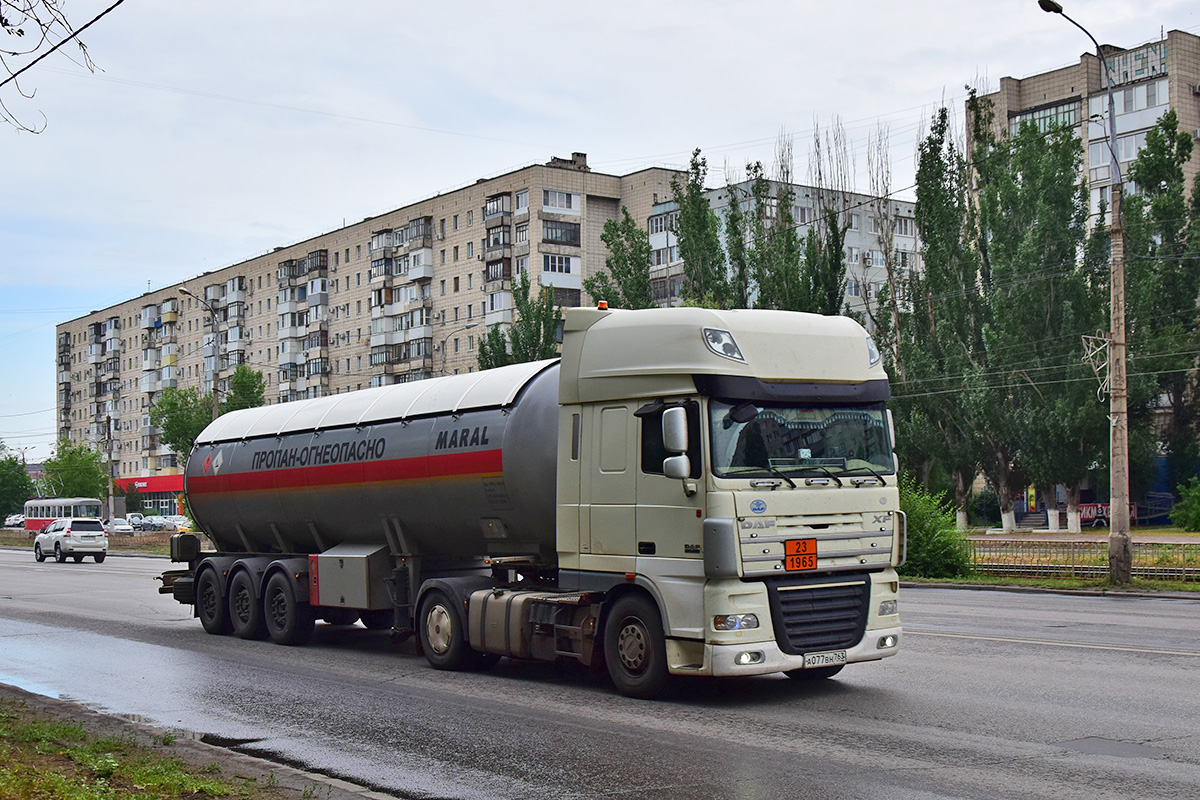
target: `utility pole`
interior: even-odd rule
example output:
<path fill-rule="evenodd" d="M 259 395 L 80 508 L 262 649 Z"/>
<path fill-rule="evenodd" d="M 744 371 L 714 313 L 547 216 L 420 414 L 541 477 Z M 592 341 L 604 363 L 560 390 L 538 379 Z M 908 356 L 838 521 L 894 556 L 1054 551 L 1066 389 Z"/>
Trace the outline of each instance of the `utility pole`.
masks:
<path fill-rule="evenodd" d="M 106 415 L 106 445 L 107 461 L 106 465 L 107 469 L 107 519 L 111 522 L 114 516 L 114 489 L 112 455 L 113 436 L 112 435 L 112 422 L 111 415 Z"/>
<path fill-rule="evenodd" d="M 1116 151 L 1115 105 L 1112 86 L 1114 74 L 1099 43 L 1089 31 L 1064 13 L 1063 6 L 1054 0 L 1037 0 L 1042 11 L 1059 14 L 1085 33 L 1095 46 L 1097 56 L 1103 66 L 1108 108 L 1108 147 L 1110 154 L 1111 207 L 1110 305 L 1111 324 L 1108 343 L 1110 394 L 1110 514 L 1109 557 L 1110 581 L 1123 585 L 1131 580 L 1132 560 L 1128 465 L 1127 357 L 1122 205 L 1122 177 Z"/>

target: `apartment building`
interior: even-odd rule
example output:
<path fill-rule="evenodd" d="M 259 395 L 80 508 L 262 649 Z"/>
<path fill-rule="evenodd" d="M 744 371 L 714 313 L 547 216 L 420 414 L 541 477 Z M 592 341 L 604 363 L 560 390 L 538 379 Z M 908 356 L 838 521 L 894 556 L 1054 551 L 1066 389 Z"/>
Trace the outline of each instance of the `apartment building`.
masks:
<path fill-rule="evenodd" d="M 478 340 L 488 326 L 512 322 L 514 275 L 526 271 L 534 284 L 549 287 L 560 306 L 583 303 L 582 277 L 603 266 L 606 250 L 600 238 L 605 221 L 619 218 L 622 204 L 638 219 L 648 218 L 656 198 L 668 196 L 674 171 L 654 167 L 622 176 L 592 172 L 583 152 L 474 183 L 141 296 L 57 326 L 57 438 L 86 442 L 110 454 L 117 483 L 136 486 L 157 507 L 171 511 L 182 486 L 179 457 L 161 442 L 148 414 L 161 390 L 171 387 L 226 391 L 234 367 L 247 363 L 264 374 L 268 402 L 285 402 L 476 369 Z"/>
<path fill-rule="evenodd" d="M 844 244 L 847 270 L 845 309 L 861 316 L 868 328 L 872 330 L 877 296 L 888 281 L 889 269 L 897 276 L 921 267 L 921 259 L 914 214 L 914 203 L 849 192 L 823 191 L 817 187 L 791 184 L 793 202 L 792 217 L 802 240 L 817 223 L 822 208 L 835 208 L 846 231 Z M 674 231 L 680 207 L 672 200 L 661 198 L 654 205 L 648 221 L 648 230 L 652 252 L 651 282 L 655 300 L 662 305 L 678 305 L 681 301 L 684 265 L 679 256 L 678 238 Z M 751 184 L 747 181 L 706 192 L 706 198 L 721 222 L 722 238 L 734 194 L 744 211 L 753 207 Z M 774 203 L 782 194 L 783 184 L 772 180 L 769 195 Z M 779 218 L 774 206 L 768 213 L 772 219 Z"/>
<path fill-rule="evenodd" d="M 1169 108 L 1175 109 L 1179 119 L 1179 129 L 1200 140 L 1200 36 L 1173 29 L 1162 38 L 1127 49 L 1105 44 L 1101 48 L 1113 73 L 1111 82 L 1116 124 L 1116 152 L 1123 176 L 1145 143 L 1146 134 Z M 1110 167 L 1108 111 L 1109 78 L 1100 59 L 1092 52 L 1083 53 L 1076 64 L 1021 79 L 1002 77 L 999 90 L 981 98 L 993 102 L 995 133 L 1016 132 L 1024 121 L 1033 120 L 1044 132 L 1052 123 L 1074 127 L 1083 141 L 1092 214 L 1097 213 L 1101 200 L 1108 202 Z M 1184 170 L 1188 191 L 1200 166 L 1200 148 L 1196 148 Z"/>

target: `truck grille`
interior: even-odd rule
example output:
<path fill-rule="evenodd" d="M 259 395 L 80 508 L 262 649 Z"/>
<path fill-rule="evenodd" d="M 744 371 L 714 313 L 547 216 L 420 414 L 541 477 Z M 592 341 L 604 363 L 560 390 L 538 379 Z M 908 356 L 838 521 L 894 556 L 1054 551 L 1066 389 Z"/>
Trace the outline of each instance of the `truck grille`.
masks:
<path fill-rule="evenodd" d="M 814 580 L 790 579 L 767 581 L 768 591 L 777 642 L 785 653 L 792 655 L 852 647 L 861 640 L 867 621 L 870 591 L 870 579 L 862 574 Z"/>
<path fill-rule="evenodd" d="M 891 564 L 893 541 L 897 519 L 893 512 L 853 512 L 840 513 L 753 517 L 739 517 L 737 521 L 743 577 L 767 577 L 788 571 L 785 556 L 788 541 L 808 539 L 815 540 L 817 559 L 815 569 L 822 571 L 848 571 L 887 567 Z"/>

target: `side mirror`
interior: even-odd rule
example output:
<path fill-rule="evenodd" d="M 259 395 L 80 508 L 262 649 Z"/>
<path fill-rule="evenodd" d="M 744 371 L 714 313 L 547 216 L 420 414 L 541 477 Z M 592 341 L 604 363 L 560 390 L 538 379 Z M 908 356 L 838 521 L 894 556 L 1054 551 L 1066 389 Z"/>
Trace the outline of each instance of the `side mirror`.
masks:
<path fill-rule="evenodd" d="M 675 455 L 686 453 L 689 448 L 687 418 L 685 409 L 677 406 L 664 410 L 662 418 L 662 429 L 664 446 L 667 452 Z"/>
<path fill-rule="evenodd" d="M 666 477 L 673 479 L 686 480 L 690 475 L 691 471 L 690 458 L 686 455 L 675 455 L 665 459 L 663 463 L 663 469 Z"/>

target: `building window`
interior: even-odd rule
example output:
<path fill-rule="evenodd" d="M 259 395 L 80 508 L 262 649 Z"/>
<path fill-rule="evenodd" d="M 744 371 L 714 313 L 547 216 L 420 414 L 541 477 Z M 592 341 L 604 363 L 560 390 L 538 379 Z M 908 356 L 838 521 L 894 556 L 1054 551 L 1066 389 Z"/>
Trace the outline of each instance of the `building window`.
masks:
<path fill-rule="evenodd" d="M 571 193 L 562 191 L 545 189 L 543 192 L 543 206 L 547 208 L 558 209 L 573 209 L 574 197 Z"/>
<path fill-rule="evenodd" d="M 910 237 L 914 236 L 915 222 L 914 218 L 900 217 L 896 219 L 896 231 L 897 235 L 906 236 Z"/>
<path fill-rule="evenodd" d="M 807 225 L 812 224 L 814 217 L 812 208 L 807 206 L 797 206 L 795 209 L 795 221 L 799 224 Z"/>
<path fill-rule="evenodd" d="M 517 225 L 515 229 L 515 243 L 520 244 L 528 242 L 528 233 L 529 223 L 523 223 Z"/>
<path fill-rule="evenodd" d="M 456 262 L 459 260 L 459 246 L 453 246 L 453 261 Z"/>
<path fill-rule="evenodd" d="M 547 220 L 543 224 L 543 242 L 579 247 L 581 243 L 581 225 L 577 223 L 570 223 Z"/>
<path fill-rule="evenodd" d="M 467 247 L 467 255 L 466 253 L 468 259 L 473 257 L 473 242 L 468 242 Z"/>
<path fill-rule="evenodd" d="M 517 213 L 521 213 L 528 210 L 529 192 L 527 188 L 516 193 L 515 200 L 515 208 Z"/>
<path fill-rule="evenodd" d="M 515 259 L 515 274 L 519 274 L 528 271 L 528 256 L 522 256 Z"/>
<path fill-rule="evenodd" d="M 570 274 L 572 270 L 571 265 L 572 258 L 569 256 L 547 254 L 543 256 L 543 271 L 566 274 Z"/>
<path fill-rule="evenodd" d="M 453 228 L 455 231 L 459 230 L 459 215 L 453 215 Z"/>
<path fill-rule="evenodd" d="M 467 225 L 468 227 L 472 226 L 473 222 L 473 211 L 469 210 L 467 213 Z"/>

